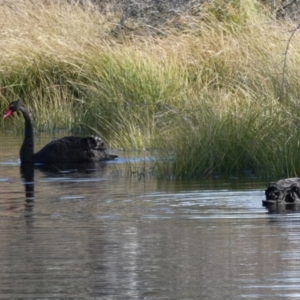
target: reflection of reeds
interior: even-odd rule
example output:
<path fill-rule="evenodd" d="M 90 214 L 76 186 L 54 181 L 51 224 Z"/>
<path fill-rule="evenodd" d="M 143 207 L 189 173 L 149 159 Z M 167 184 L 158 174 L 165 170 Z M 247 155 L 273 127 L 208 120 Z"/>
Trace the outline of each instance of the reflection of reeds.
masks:
<path fill-rule="evenodd" d="M 78 127 L 92 128 L 109 142 L 107 146 L 128 149 L 152 149 L 158 161 L 154 167 L 158 175 L 190 176 L 214 173 L 246 170 L 263 171 L 267 174 L 294 175 L 300 169 L 299 84 L 300 40 L 297 33 L 292 41 L 287 55 L 286 75 L 282 76 L 282 63 L 287 40 L 289 36 L 288 26 L 266 22 L 266 17 L 256 13 L 253 7 L 242 10 L 240 6 L 219 6 L 217 10 L 205 6 L 199 13 L 196 9 L 188 18 L 182 16 L 176 19 L 176 26 L 160 29 L 162 35 L 152 36 L 133 31 L 124 36 L 110 34 L 115 25 L 113 16 L 105 16 L 96 11 L 69 5 L 56 5 L 30 4 L 21 1 L 2 8 L 2 27 L 0 33 L 0 79 L 2 108 L 14 98 L 21 97 L 27 104 L 37 129 L 71 128 Z M 15 124 L 23 126 L 21 118 Z M 282 78 L 287 79 L 286 83 L 282 85 Z"/>

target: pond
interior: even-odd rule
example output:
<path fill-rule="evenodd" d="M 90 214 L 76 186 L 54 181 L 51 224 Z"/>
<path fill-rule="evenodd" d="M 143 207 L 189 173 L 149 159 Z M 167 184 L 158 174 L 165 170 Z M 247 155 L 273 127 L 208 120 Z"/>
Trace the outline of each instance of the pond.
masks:
<path fill-rule="evenodd" d="M 0 157 L 0 298 L 13 299 L 300 299 L 300 213 L 270 213 L 261 204 L 268 181 L 252 177 L 240 178 L 236 177 L 203 179 L 184 181 L 160 180 L 150 177 L 129 176 L 119 171 L 124 165 L 123 159 L 93 166 L 54 167 L 50 170 L 40 167 L 33 169 L 20 169 L 18 154 L 21 137 L 1 136 Z"/>

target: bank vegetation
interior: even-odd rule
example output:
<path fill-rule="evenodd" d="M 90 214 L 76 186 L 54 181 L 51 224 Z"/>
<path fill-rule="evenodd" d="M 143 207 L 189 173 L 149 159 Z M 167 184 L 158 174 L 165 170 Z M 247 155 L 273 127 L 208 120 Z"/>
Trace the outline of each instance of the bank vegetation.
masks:
<path fill-rule="evenodd" d="M 0 94 L 2 111 L 12 99 L 21 98 L 27 105 L 33 118 L 36 131 L 66 128 L 75 132 L 91 132 L 102 135 L 109 147 L 125 151 L 142 150 L 152 157 L 151 169 L 158 176 L 183 177 L 246 171 L 271 176 L 285 176 L 298 175 L 300 168 L 300 114 L 299 101 L 300 45 L 299 32 L 295 30 L 293 38 L 289 41 L 293 30 L 298 24 L 276 21 L 268 8 L 253 1 L 220 1 L 214 0 L 198 8 L 194 7 L 186 14 L 178 14 L 171 17 L 161 26 L 149 29 L 150 25 L 137 21 L 120 25 L 120 18 L 112 13 L 104 13 L 99 10 L 84 6 L 53 1 L 45 2 L 18 1 L 1 5 L 0 56 Z M 15 130 L 23 128 L 23 118 L 14 118 Z M 2 121 L 2 130 L 6 130 L 8 125 Z"/>

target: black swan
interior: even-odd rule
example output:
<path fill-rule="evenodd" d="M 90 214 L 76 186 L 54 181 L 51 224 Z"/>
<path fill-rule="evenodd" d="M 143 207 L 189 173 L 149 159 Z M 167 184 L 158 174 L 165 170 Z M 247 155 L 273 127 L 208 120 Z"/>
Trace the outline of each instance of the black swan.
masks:
<path fill-rule="evenodd" d="M 88 137 L 80 138 L 82 137 L 70 136 L 64 137 L 60 139 L 54 140 L 44 146 L 41 150 L 34 154 L 34 144 L 32 123 L 28 112 L 24 104 L 20 100 L 16 100 L 11 102 L 5 112 L 3 117 L 6 118 L 14 112 L 21 111 L 25 121 L 25 134 L 23 143 L 20 150 L 20 157 L 21 163 L 63 163 L 86 162 L 97 161 L 112 160 L 118 156 L 106 153 L 106 148 L 103 142 L 100 138 Z"/>
<path fill-rule="evenodd" d="M 265 191 L 266 200 L 263 200 L 263 205 L 265 206 L 277 204 L 300 204 L 300 178 L 296 177 L 298 178 L 290 178 L 282 179 L 276 182 L 271 182 Z"/>

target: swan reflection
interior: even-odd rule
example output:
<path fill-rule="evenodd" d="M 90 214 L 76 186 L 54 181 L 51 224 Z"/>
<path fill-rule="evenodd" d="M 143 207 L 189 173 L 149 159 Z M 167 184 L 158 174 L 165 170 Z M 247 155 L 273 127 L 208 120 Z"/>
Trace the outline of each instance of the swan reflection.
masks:
<path fill-rule="evenodd" d="M 97 173 L 97 177 L 99 177 L 99 173 L 105 174 L 106 164 L 104 163 L 87 162 L 85 163 L 68 163 L 46 164 L 39 164 L 37 165 L 29 163 L 30 164 L 20 164 L 20 172 L 21 178 L 23 182 L 25 190 L 25 200 L 24 204 L 25 210 L 25 216 L 28 217 L 32 215 L 33 210 L 35 202 L 35 188 L 34 175 L 35 171 L 41 172 L 48 180 L 46 181 L 61 178 L 59 179 L 64 179 L 65 175 L 74 174 L 75 178 L 76 180 L 76 176 L 75 174 L 79 174 L 80 178 L 90 181 L 93 181 L 94 178 L 89 177 L 91 173 Z M 83 178 L 86 174 L 88 178 Z"/>
<path fill-rule="evenodd" d="M 25 216 L 30 217 L 33 210 L 34 204 L 34 165 L 32 164 L 21 164 L 20 166 L 20 170 L 21 178 L 23 179 L 25 190 L 25 201 L 24 205 L 25 209 Z"/>

